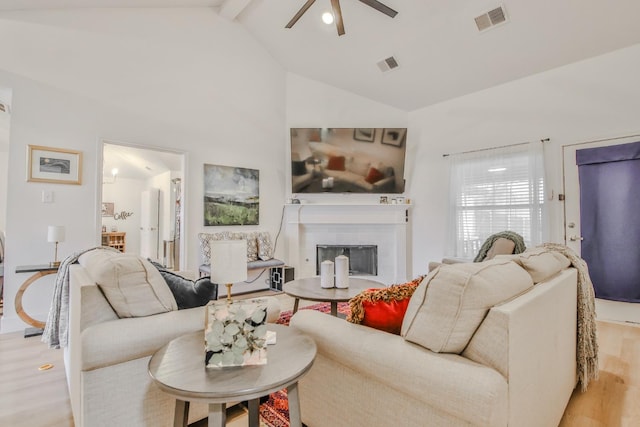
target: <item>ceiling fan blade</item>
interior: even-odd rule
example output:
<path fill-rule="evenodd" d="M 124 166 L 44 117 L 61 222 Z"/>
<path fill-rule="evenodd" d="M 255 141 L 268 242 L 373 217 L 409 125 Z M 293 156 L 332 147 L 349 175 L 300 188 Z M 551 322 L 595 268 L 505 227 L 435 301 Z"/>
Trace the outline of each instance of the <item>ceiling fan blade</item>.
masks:
<path fill-rule="evenodd" d="M 339 0 L 331 0 L 332 7 L 337 30 L 339 36 L 344 35 L 345 33 L 344 25 Z"/>
<path fill-rule="evenodd" d="M 385 14 L 392 18 L 396 16 L 398 12 L 385 5 L 379 1 L 375 0 L 358 0 L 365 4 L 379 11 L 380 12 Z"/>
<path fill-rule="evenodd" d="M 316 0 L 307 0 L 307 1 L 301 8 L 294 16 L 285 27 L 286 28 L 292 28 L 293 26 L 308 9 L 312 6 L 315 1 Z"/>

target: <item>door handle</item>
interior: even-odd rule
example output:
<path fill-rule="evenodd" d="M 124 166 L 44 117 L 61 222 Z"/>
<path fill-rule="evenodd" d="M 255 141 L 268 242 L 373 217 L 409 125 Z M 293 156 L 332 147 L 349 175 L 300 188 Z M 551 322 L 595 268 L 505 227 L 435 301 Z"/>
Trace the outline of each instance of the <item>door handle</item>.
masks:
<path fill-rule="evenodd" d="M 584 239 L 584 238 L 580 236 L 576 236 L 574 235 L 569 238 L 570 241 L 583 241 Z"/>

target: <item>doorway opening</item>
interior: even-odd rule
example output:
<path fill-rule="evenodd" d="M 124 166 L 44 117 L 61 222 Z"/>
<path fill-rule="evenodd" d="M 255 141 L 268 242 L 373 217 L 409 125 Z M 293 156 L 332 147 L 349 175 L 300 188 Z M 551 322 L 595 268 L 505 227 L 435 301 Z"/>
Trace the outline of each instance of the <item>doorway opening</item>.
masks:
<path fill-rule="evenodd" d="M 184 242 L 181 238 L 184 234 L 184 205 L 183 196 L 185 153 L 150 147 L 136 146 L 119 142 L 103 141 L 103 166 L 102 171 L 100 227 L 101 244 L 113 247 L 125 253 L 136 254 L 161 264 L 169 269 L 179 270 L 184 263 Z"/>

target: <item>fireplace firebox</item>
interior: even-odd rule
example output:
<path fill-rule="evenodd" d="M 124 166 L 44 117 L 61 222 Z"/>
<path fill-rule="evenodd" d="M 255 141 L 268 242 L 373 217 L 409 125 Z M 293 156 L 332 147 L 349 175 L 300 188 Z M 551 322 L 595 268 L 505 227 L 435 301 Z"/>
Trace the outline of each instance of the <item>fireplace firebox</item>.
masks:
<path fill-rule="evenodd" d="M 343 255 L 349 258 L 349 276 L 377 276 L 378 270 L 377 245 L 316 245 L 316 274 L 320 276 L 320 267 L 322 262 L 326 260 L 334 261 L 337 256 Z"/>

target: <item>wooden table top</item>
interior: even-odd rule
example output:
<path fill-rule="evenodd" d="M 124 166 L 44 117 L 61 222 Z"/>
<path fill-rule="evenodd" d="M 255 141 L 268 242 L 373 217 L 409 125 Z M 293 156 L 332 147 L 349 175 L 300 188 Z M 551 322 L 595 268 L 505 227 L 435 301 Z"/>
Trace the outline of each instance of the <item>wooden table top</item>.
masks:
<path fill-rule="evenodd" d="M 322 288 L 320 285 L 320 276 L 315 277 L 297 279 L 283 284 L 283 292 L 293 297 L 312 301 L 329 302 L 333 301 L 338 302 L 346 302 L 364 290 L 371 288 L 383 288 L 387 286 L 374 280 L 349 277 L 349 288 Z"/>
<path fill-rule="evenodd" d="M 276 332 L 276 344 L 267 346 L 267 364 L 263 365 L 214 368 L 205 368 L 205 352 L 204 331 L 196 332 L 174 339 L 153 355 L 149 363 L 149 374 L 163 391 L 181 400 L 194 402 L 217 403 L 255 399 L 282 389 L 294 383 L 311 368 L 316 354 L 316 344 L 311 338 L 294 329 L 282 325 L 268 324 L 268 330 Z"/>

